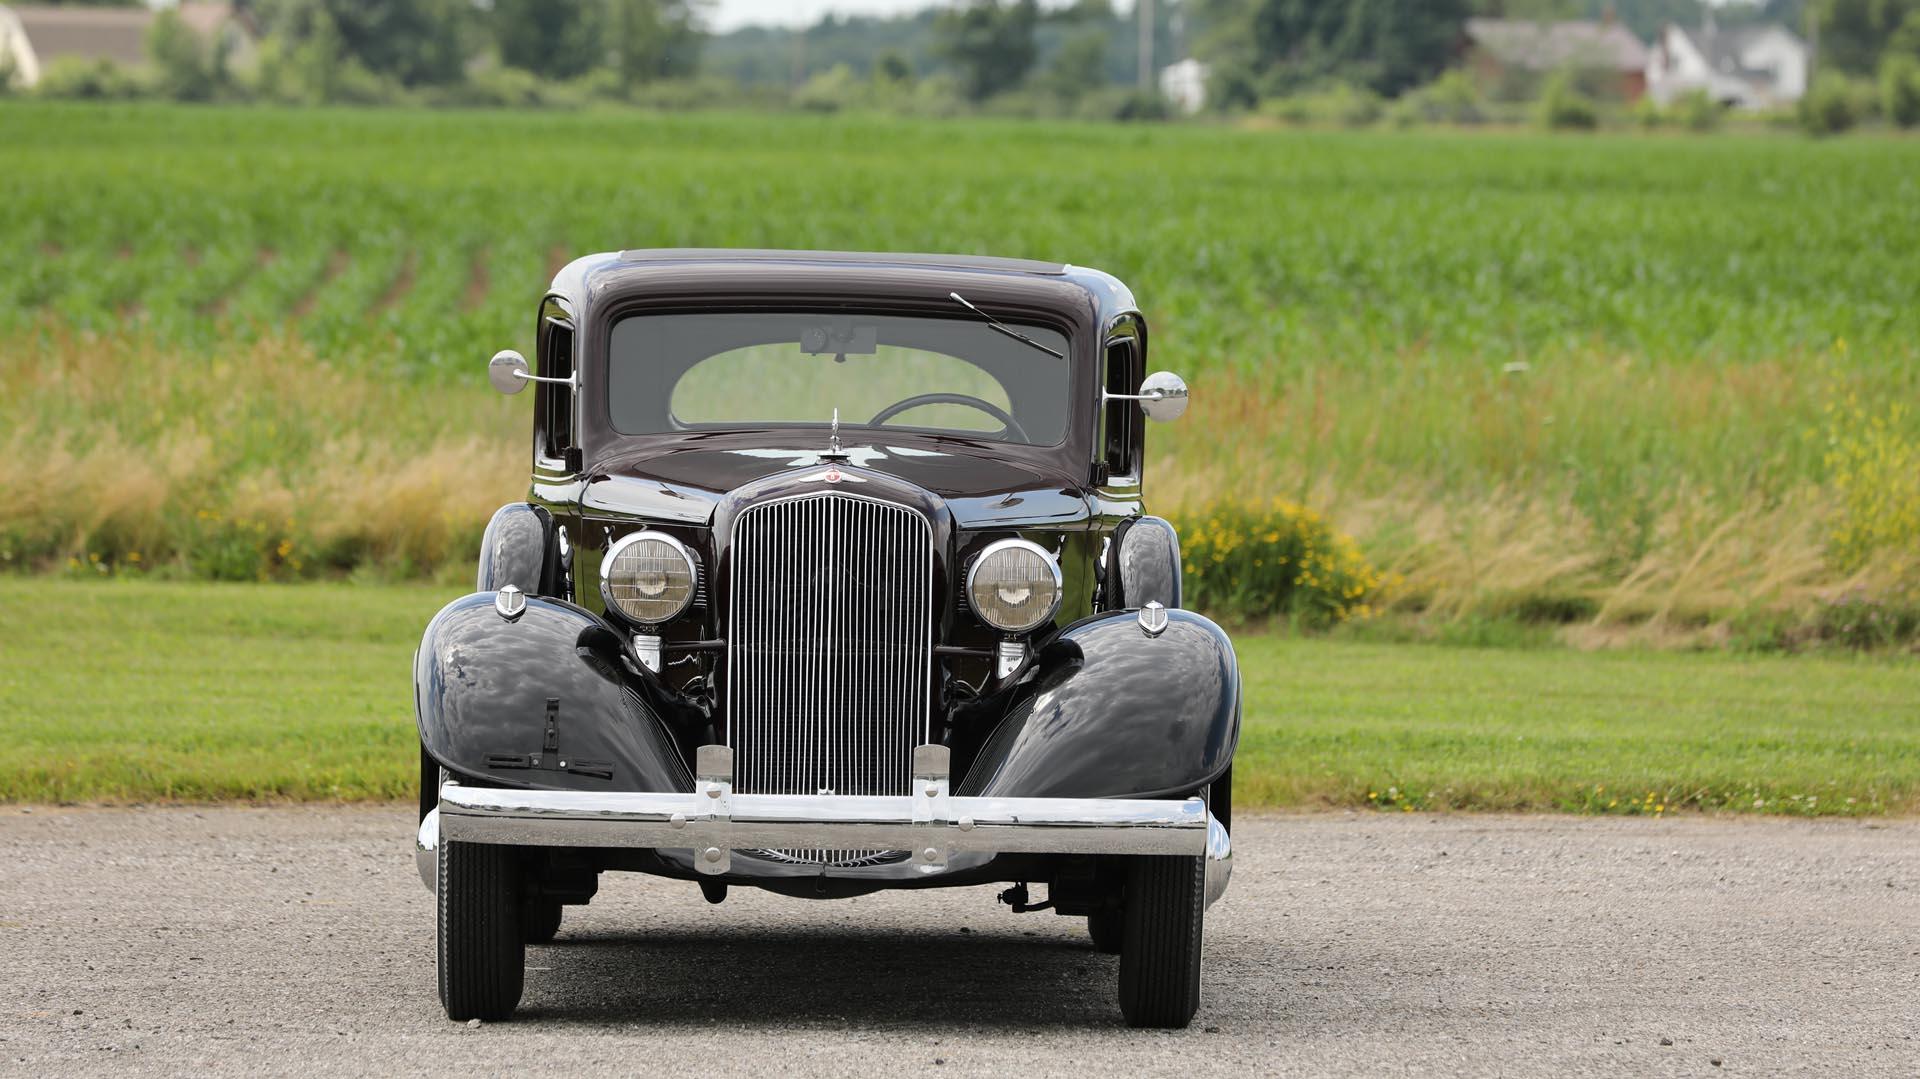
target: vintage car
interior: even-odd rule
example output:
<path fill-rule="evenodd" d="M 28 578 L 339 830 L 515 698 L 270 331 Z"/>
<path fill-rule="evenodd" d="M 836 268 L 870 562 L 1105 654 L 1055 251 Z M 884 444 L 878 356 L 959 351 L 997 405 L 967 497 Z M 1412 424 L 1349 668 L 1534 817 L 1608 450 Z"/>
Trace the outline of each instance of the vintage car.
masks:
<path fill-rule="evenodd" d="M 588 903 L 603 871 L 635 871 L 693 882 L 715 904 L 737 885 L 826 900 L 882 890 L 1005 884 L 1003 903 L 1086 918 L 1093 948 L 1117 955 L 1120 1012 L 1132 1026 L 1185 1027 L 1198 1008 L 1204 915 L 1230 877 L 1231 767 L 1239 730 L 1239 675 L 1230 639 L 1211 621 L 1181 608 L 1181 560 L 1174 528 L 1143 510 L 1143 418 L 1173 420 L 1187 407 L 1187 386 L 1171 373 L 1146 374 L 1148 328 L 1128 289 L 1107 273 L 1061 264 L 965 256 L 644 249 L 584 257 L 561 269 L 538 309 L 534 363 L 508 350 L 490 359 L 490 381 L 505 394 L 535 386 L 530 495 L 497 511 L 484 533 L 475 593 L 445 606 L 427 626 L 413 666 L 422 766 L 418 870 L 437 897 L 438 988 L 448 1017 L 503 1019 L 521 999 L 526 945 L 554 938 L 565 906 Z"/>

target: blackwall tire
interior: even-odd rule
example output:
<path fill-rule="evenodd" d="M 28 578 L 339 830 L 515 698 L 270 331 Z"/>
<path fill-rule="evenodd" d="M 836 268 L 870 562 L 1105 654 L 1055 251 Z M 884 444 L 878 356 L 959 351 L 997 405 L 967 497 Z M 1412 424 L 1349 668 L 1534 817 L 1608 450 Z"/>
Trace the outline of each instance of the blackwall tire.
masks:
<path fill-rule="evenodd" d="M 521 939 L 528 944 L 548 944 L 554 939 L 563 921 L 563 906 L 559 903 L 551 900 L 535 898 L 524 902 L 520 914 Z"/>
<path fill-rule="evenodd" d="M 519 1002 L 523 987 L 525 951 L 521 936 L 519 878 L 511 846 L 441 841 L 437 851 L 437 961 L 439 993 L 448 1019 L 459 1021 L 478 1019 L 493 1021 L 509 1018 Z"/>
<path fill-rule="evenodd" d="M 1124 931 L 1124 912 L 1118 906 L 1094 911 L 1088 916 L 1087 927 L 1095 949 L 1102 954 L 1117 955 L 1122 952 Z"/>
<path fill-rule="evenodd" d="M 1130 1027 L 1178 1029 L 1188 1026 L 1199 1005 L 1205 905 L 1205 861 L 1202 857 L 1168 856 L 1134 857 L 1129 865 L 1119 977 L 1119 1003 Z"/>

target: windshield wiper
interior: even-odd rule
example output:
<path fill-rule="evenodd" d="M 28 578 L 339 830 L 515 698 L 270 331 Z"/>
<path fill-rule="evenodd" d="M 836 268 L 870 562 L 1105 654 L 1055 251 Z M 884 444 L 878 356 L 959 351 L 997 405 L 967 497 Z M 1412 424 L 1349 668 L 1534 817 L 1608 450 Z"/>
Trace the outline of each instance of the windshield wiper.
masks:
<path fill-rule="evenodd" d="M 1066 359 L 1065 354 L 1035 340 L 1019 330 L 1005 324 L 978 308 L 956 292 L 949 292 L 951 298 L 979 316 L 992 328 L 1002 333 L 1059 359 Z"/>

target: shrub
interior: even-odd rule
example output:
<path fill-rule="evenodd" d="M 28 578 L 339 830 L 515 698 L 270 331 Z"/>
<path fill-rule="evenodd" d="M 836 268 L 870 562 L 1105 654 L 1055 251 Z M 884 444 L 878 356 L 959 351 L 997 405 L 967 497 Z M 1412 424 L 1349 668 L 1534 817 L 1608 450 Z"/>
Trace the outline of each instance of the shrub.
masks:
<path fill-rule="evenodd" d="M 1644 96 L 1634 104 L 1630 114 L 1635 125 L 1645 130 L 1655 130 L 1668 122 L 1669 117 L 1650 96 Z"/>
<path fill-rule="evenodd" d="M 1701 133 L 1712 131 L 1720 125 L 1724 114 L 1724 108 L 1704 90 L 1694 89 L 1683 93 L 1672 102 L 1671 110 L 1678 123 L 1690 131 Z"/>
<path fill-rule="evenodd" d="M 105 59 L 92 61 L 70 56 L 56 59 L 44 68 L 35 90 L 39 96 L 58 99 L 93 100 L 125 100 L 144 96 L 148 88 L 135 74 Z"/>
<path fill-rule="evenodd" d="M 1920 545 L 1920 442 L 1910 436 L 1905 404 L 1893 404 L 1883 411 L 1870 412 L 1851 399 L 1843 404 L 1829 404 L 1825 463 L 1838 503 L 1830 528 L 1830 547 L 1835 562 L 1844 569 L 1855 569 L 1881 549 L 1910 550 Z"/>
<path fill-rule="evenodd" d="M 833 112 L 860 104 L 868 85 L 856 75 L 849 65 L 842 63 L 812 76 L 794 92 L 793 104 L 800 109 L 818 112 Z"/>
<path fill-rule="evenodd" d="M 1808 133 L 1818 136 L 1838 134 L 1851 129 L 1867 115 L 1859 85 L 1841 74 L 1829 72 L 1817 77 L 1812 88 L 1800 103 L 1800 118 L 1802 126 Z"/>
<path fill-rule="evenodd" d="M 1266 506 L 1226 503 L 1184 516 L 1175 522 L 1181 537 L 1186 605 L 1223 618 L 1246 620 L 1288 614 L 1313 627 L 1323 627 L 1372 614 L 1371 604 L 1383 580 L 1349 537 L 1334 530 L 1317 512 L 1277 498 Z"/>
<path fill-rule="evenodd" d="M 1549 79 L 1543 90 L 1539 105 L 1539 118 L 1543 126 L 1551 130 L 1592 130 L 1598 126 L 1598 117 L 1594 104 L 1580 93 L 1567 73 L 1561 71 Z"/>
<path fill-rule="evenodd" d="M 1126 94 L 1112 111 L 1112 119 L 1124 122 L 1149 122 L 1166 121 L 1173 117 L 1174 111 L 1168 100 L 1156 92 L 1135 91 Z"/>
<path fill-rule="evenodd" d="M 474 71 L 462 82 L 430 91 L 428 97 L 429 104 L 466 107 L 535 107 L 551 104 L 551 85 L 532 73 L 515 67 L 493 66 Z"/>
<path fill-rule="evenodd" d="M 1881 109 L 1889 122 L 1901 128 L 1920 126 L 1920 60 L 1908 55 L 1890 54 L 1882 64 L 1880 75 Z"/>
<path fill-rule="evenodd" d="M 1272 98 L 1260 104 L 1260 113 L 1290 124 L 1322 124 L 1358 127 L 1370 125 L 1380 118 L 1384 110 L 1383 100 L 1368 89 L 1341 82 L 1335 82 L 1311 91 Z"/>
<path fill-rule="evenodd" d="M 1454 70 L 1446 73 L 1432 83 L 1404 95 L 1396 101 L 1391 117 L 1398 126 L 1407 126 L 1414 123 L 1440 123 L 1464 125 L 1474 125 L 1486 122 L 1487 114 L 1484 102 L 1474 81 L 1463 71 Z"/>
<path fill-rule="evenodd" d="M 177 11 L 169 9 L 160 11 L 147 31 L 145 49 L 153 64 L 156 82 L 155 88 L 161 95 L 176 101 L 204 101 L 213 97 L 218 85 L 214 64 L 203 39 L 182 20 Z"/>

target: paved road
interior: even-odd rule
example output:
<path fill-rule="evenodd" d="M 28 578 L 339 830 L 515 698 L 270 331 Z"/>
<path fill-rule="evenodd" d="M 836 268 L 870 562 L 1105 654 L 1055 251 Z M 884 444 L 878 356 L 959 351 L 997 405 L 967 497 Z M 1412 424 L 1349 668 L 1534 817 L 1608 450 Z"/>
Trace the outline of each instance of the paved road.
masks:
<path fill-rule="evenodd" d="M 1209 970 L 1200 1020 L 1186 1033 L 1126 1031 L 1113 1004 L 1114 961 L 1090 950 L 1079 919 L 1009 913 L 986 888 L 819 903 L 740 891 L 719 908 L 704 905 L 691 885 L 626 876 L 610 878 L 592 908 L 572 909 L 558 945 L 533 950 L 522 1018 L 476 1028 L 444 1021 L 434 1000 L 430 901 L 412 873 L 405 809 L 21 810 L 0 808 L 0 1073 L 491 1073 L 513 1068 L 570 1074 L 1293 1075 L 1779 1074 L 1920 1075 L 1920 824 L 1321 815 L 1243 819 L 1235 887 L 1208 922 Z"/>

